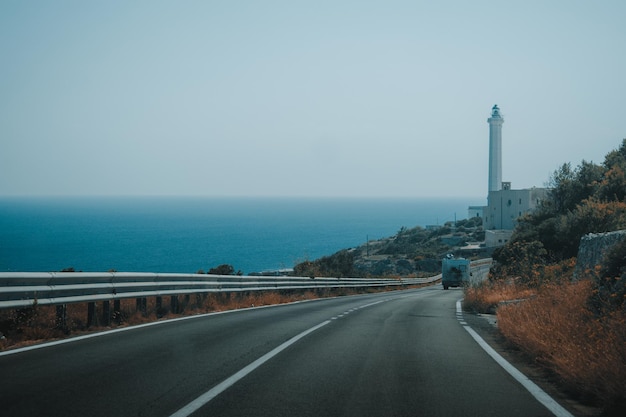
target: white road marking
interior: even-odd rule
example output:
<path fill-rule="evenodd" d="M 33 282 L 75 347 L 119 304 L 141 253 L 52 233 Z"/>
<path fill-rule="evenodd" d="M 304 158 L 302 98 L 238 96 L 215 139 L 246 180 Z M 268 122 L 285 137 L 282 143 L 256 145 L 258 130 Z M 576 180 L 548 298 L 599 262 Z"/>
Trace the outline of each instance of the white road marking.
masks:
<path fill-rule="evenodd" d="M 331 318 L 295 336 L 261 357 L 226 379 L 185 406 L 169 417 L 187 417 L 209 402 L 230 387 L 269 360 L 302 338 L 337 319 L 349 314 L 349 311 L 342 314 Z M 353 311 L 359 309 L 368 307 L 400 297 L 392 297 L 366 304 L 352 310 Z"/>
<path fill-rule="evenodd" d="M 79 336 L 23 347 L 0 352 L 0 356 L 16 354 L 32 350 L 36 350 L 79 341 L 108 335 L 121 332 L 130 331 L 142 328 L 161 325 L 179 321 L 190 320 L 211 316 L 235 313 L 243 311 L 261 309 L 300 303 L 318 301 L 323 300 L 323 298 L 317 299 L 296 301 L 291 303 L 272 305 L 268 305 L 230 310 L 220 311 L 208 313 L 186 316 L 157 321 L 136 325 L 109 330 L 97 332 Z"/>
<path fill-rule="evenodd" d="M 330 319 L 323 322 L 305 331 L 290 339 L 245 367 L 220 383 L 187 405 L 170 416 L 172 417 L 187 417 L 237 382 L 266 362 L 302 338 L 309 334 L 330 323 Z"/>
<path fill-rule="evenodd" d="M 493 349 L 488 343 L 469 326 L 464 322 L 460 322 L 464 328 L 481 347 L 506 371 L 524 387 L 532 395 L 551 412 L 558 417 L 575 417 L 559 404 L 549 395 L 533 382 L 528 377 L 518 370 Z M 456 303 L 457 319 L 459 314 L 463 315 L 461 305 L 462 299 L 458 299 Z"/>

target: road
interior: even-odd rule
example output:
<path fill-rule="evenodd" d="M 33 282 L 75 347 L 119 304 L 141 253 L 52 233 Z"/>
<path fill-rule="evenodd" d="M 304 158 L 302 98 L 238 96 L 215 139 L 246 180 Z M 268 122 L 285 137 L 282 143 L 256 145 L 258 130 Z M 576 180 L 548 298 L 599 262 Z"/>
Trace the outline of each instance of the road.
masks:
<path fill-rule="evenodd" d="M 463 296 L 461 290 L 442 290 L 440 286 L 420 289 L 329 299 L 219 314 L 168 322 L 28 351 L 0 356 L 0 416 L 172 416 L 260 416 L 549 416 L 553 415 L 496 363 L 472 338 L 456 317 L 456 301 Z"/>

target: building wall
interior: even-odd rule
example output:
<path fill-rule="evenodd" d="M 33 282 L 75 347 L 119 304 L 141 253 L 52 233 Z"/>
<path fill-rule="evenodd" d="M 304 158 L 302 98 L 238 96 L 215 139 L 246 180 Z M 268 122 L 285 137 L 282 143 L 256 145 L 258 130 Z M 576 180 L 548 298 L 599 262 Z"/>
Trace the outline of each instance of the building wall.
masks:
<path fill-rule="evenodd" d="M 492 248 L 502 246 L 510 239 L 512 234 L 512 230 L 485 230 L 485 246 L 488 248 Z"/>
<path fill-rule="evenodd" d="M 512 190 L 506 187 L 502 190 L 489 192 L 488 201 L 488 205 L 483 215 L 484 228 L 487 230 L 513 230 L 516 224 L 517 218 L 523 214 L 536 208 L 540 203 L 540 201 L 546 198 L 548 190 L 544 188 L 536 188 L 517 190 Z"/>
<path fill-rule="evenodd" d="M 469 206 L 468 209 L 468 219 L 470 219 L 474 217 L 483 217 L 485 206 Z"/>

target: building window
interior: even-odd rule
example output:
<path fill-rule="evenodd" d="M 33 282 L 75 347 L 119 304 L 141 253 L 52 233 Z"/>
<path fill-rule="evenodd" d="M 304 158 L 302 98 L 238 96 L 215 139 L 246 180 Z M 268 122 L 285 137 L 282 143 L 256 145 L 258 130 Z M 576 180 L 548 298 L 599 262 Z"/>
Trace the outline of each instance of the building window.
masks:
<path fill-rule="evenodd" d="M 522 204 L 522 200 L 520 197 L 519 202 L 520 206 Z"/>

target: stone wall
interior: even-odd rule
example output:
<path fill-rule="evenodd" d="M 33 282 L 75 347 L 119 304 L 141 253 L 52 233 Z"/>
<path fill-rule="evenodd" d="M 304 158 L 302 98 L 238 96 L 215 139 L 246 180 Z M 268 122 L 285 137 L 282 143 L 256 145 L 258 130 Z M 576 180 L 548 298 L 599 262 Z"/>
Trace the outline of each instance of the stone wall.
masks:
<path fill-rule="evenodd" d="M 594 270 L 596 266 L 601 264 L 608 251 L 617 243 L 626 238 L 626 230 L 622 230 L 612 232 L 595 234 L 591 233 L 586 235 L 581 238 L 577 259 L 577 263 L 574 273 L 574 279 L 578 278 L 588 270 Z"/>

